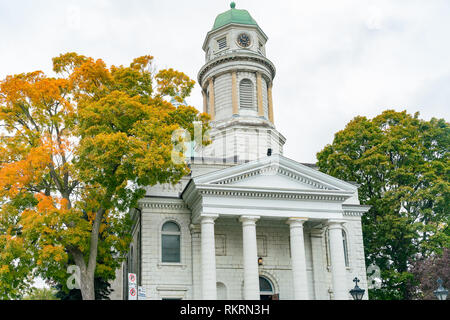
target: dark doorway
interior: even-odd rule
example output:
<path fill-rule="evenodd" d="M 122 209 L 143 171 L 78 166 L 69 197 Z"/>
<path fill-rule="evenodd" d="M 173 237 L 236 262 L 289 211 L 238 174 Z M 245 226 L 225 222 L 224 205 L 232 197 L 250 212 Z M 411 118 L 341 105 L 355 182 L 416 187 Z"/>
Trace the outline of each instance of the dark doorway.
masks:
<path fill-rule="evenodd" d="M 260 296 L 260 300 L 278 300 L 278 294 L 275 294 L 274 291 L 272 283 L 267 278 L 263 277 L 259 277 Z"/>

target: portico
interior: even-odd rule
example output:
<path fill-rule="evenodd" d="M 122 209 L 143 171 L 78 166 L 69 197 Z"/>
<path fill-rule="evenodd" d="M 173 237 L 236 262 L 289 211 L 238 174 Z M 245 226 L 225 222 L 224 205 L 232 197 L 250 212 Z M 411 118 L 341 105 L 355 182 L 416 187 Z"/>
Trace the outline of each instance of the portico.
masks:
<path fill-rule="evenodd" d="M 258 300 L 260 299 L 258 253 L 256 232 L 257 228 L 257 222 L 260 217 L 252 216 L 243 216 L 240 220 L 242 227 L 243 242 L 242 251 L 244 282 L 243 280 L 243 299 L 248 300 Z M 303 231 L 305 220 L 289 218 L 285 221 L 289 226 L 290 230 L 291 262 L 291 274 L 294 294 L 292 299 L 297 300 L 305 300 L 314 299 L 309 294 L 309 284 L 307 280 L 304 234 Z M 201 233 L 202 251 L 202 256 L 201 270 L 202 278 L 202 298 L 206 300 L 212 300 L 217 298 L 216 285 L 217 281 L 216 274 L 216 252 L 208 248 L 215 243 L 212 229 L 203 233 L 203 228 Z M 335 300 L 343 300 L 347 299 L 347 293 L 346 286 L 341 284 L 345 284 L 346 276 L 346 268 L 344 262 L 344 253 L 341 249 L 341 255 L 332 254 L 331 263 Z M 336 248 L 342 245 L 342 236 L 330 239 L 331 248 Z M 321 265 L 316 261 L 316 266 L 313 262 L 313 274 L 319 271 Z M 211 218 L 207 217 L 202 219 L 202 224 L 210 224 Z M 336 226 L 336 221 L 331 221 L 330 224 Z"/>
<path fill-rule="evenodd" d="M 334 299 L 347 299 L 346 280 L 346 271 L 342 232 L 344 208 L 343 203 L 353 196 L 356 187 L 323 174 L 279 155 L 275 155 L 197 177 L 191 180 L 182 195 L 184 200 L 192 211 L 192 223 L 201 225 L 201 263 L 202 299 L 213 299 L 217 297 L 216 287 L 217 279 L 216 275 L 215 222 L 221 219 L 240 222 L 242 235 L 243 298 L 247 300 L 256 300 L 260 297 L 257 235 L 258 225 L 262 222 L 288 226 L 289 230 L 290 261 L 289 266 L 293 288 L 293 299 L 303 300 L 311 299 L 307 274 L 307 264 L 305 250 L 305 228 L 314 229 L 314 235 L 323 235 L 326 227 L 329 231 L 329 237 L 331 268 Z M 321 257 L 312 257 L 312 274 L 318 273 L 323 268 Z M 279 183 L 289 187 L 280 191 Z"/>

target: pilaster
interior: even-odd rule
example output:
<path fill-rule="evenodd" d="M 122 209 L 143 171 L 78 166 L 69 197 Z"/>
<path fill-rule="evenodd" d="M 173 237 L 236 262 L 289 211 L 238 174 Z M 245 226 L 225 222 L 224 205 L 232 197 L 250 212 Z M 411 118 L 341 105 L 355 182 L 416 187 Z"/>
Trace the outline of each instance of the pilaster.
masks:
<path fill-rule="evenodd" d="M 271 81 L 268 86 L 268 93 L 267 91 L 268 99 L 268 114 L 269 120 L 273 125 L 274 123 L 273 104 L 272 91 L 272 87 L 273 85 Z"/>
<path fill-rule="evenodd" d="M 211 78 L 209 80 L 209 111 L 211 118 L 211 120 L 214 120 L 215 116 L 215 103 L 214 84 L 214 80 L 215 79 Z"/>
<path fill-rule="evenodd" d="M 232 114 L 234 115 L 238 115 L 239 113 L 238 98 L 237 79 L 237 73 L 236 71 L 232 71 Z"/>
<path fill-rule="evenodd" d="M 263 101 L 262 88 L 262 76 L 260 72 L 258 72 L 256 73 L 257 77 L 257 102 L 258 112 L 258 116 L 263 117 L 264 117 Z"/>

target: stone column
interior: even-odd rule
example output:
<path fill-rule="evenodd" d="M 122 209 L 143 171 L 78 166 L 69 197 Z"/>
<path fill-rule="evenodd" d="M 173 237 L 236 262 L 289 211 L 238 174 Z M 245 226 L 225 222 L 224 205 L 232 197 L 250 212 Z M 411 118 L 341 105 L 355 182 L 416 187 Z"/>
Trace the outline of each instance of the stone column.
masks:
<path fill-rule="evenodd" d="M 216 264 L 215 247 L 214 224 L 214 220 L 219 216 L 215 215 L 210 216 L 201 216 L 201 262 L 202 284 L 202 300 L 217 300 L 216 279 Z"/>
<path fill-rule="evenodd" d="M 214 120 L 215 116 L 215 103 L 214 86 L 214 82 L 213 78 L 210 78 L 209 81 L 209 113 L 211 117 L 211 120 Z"/>
<path fill-rule="evenodd" d="M 262 77 L 261 73 L 258 72 L 256 73 L 257 77 L 257 102 L 258 112 L 258 116 L 263 117 L 264 117 L 263 101 L 262 90 Z"/>
<path fill-rule="evenodd" d="M 271 124 L 274 124 L 273 105 L 272 90 L 272 82 L 270 82 L 270 84 L 268 86 L 268 113 L 269 121 L 273 123 Z"/>
<path fill-rule="evenodd" d="M 308 300 L 308 287 L 306 265 L 304 242 L 303 224 L 308 219 L 304 218 L 290 218 L 287 223 L 290 225 L 290 233 L 291 255 L 291 260 L 293 280 L 294 294 L 294 300 Z"/>
<path fill-rule="evenodd" d="M 243 254 L 244 276 L 244 300 L 260 300 L 259 277 L 257 250 L 256 227 L 256 221 L 260 218 L 257 216 L 243 216 L 239 219 L 242 223 L 243 229 Z"/>
<path fill-rule="evenodd" d="M 326 290 L 324 286 L 325 272 L 325 263 L 323 257 L 323 249 L 322 244 L 323 236 L 322 238 L 323 230 L 321 229 L 312 229 L 310 235 L 311 244 L 312 252 L 313 279 L 315 300 L 325 300 L 326 298 L 325 294 Z"/>
<path fill-rule="evenodd" d="M 330 251 L 331 264 L 331 268 L 333 288 L 334 300 L 348 300 L 345 260 L 343 244 L 342 231 L 342 225 L 344 222 L 340 220 L 328 220 L 329 229 Z"/>
<path fill-rule="evenodd" d="M 238 115 L 239 113 L 238 99 L 237 80 L 237 73 L 236 71 L 232 71 L 232 110 L 233 116 Z"/>

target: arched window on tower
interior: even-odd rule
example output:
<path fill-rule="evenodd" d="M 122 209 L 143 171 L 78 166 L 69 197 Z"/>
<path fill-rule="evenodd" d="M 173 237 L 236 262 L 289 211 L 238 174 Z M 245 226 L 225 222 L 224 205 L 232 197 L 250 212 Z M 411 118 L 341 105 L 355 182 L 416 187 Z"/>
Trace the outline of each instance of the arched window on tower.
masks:
<path fill-rule="evenodd" d="M 169 221 L 164 224 L 161 231 L 161 243 L 162 253 L 161 258 L 163 263 L 181 263 L 180 246 L 180 240 L 181 234 L 179 226 L 174 221 Z"/>
<path fill-rule="evenodd" d="M 255 109 L 255 104 L 253 103 L 254 87 L 252 81 L 249 79 L 242 79 L 240 83 L 239 88 L 240 108 L 245 109 Z"/>

